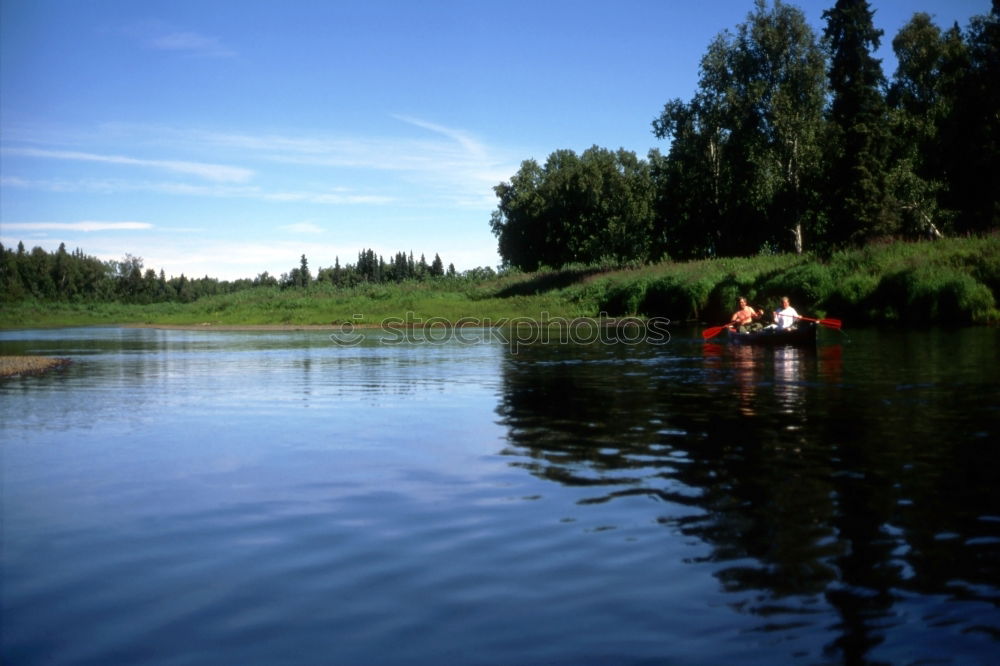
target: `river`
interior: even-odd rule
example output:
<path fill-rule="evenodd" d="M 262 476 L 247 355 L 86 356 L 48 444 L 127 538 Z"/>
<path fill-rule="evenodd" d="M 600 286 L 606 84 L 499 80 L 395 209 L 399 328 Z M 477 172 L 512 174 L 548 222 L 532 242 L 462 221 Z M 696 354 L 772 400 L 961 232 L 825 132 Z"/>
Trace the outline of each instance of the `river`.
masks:
<path fill-rule="evenodd" d="M 234 332 L 107 328 L 0 331 L 0 353 L 69 357 L 71 366 L 49 374 L 0 380 L 2 515 L 0 661 L 6 664 L 553 664 L 996 663 L 1000 645 L 1000 338 L 998 329 L 821 331 L 816 348 L 756 349 L 702 340 L 697 329 L 673 328 L 655 341 L 614 338 L 512 342 L 497 331 L 363 332 L 348 342 L 321 332 Z"/>

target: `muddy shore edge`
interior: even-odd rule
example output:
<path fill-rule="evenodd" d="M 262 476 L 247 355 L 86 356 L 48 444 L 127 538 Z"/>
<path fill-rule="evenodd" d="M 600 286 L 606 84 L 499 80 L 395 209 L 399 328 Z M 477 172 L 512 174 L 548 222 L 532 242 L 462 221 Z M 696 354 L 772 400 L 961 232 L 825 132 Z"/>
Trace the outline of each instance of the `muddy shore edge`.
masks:
<path fill-rule="evenodd" d="M 36 356 L 0 356 L 0 377 L 11 377 L 41 374 L 51 370 L 65 367 L 71 363 L 71 359 L 63 358 Z"/>

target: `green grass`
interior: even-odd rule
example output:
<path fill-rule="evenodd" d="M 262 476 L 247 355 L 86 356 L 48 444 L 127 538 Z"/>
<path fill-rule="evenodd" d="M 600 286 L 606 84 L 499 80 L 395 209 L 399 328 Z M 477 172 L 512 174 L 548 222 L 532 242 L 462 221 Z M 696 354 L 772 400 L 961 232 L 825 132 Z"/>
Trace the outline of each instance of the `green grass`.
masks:
<path fill-rule="evenodd" d="M 601 266 L 574 266 L 528 274 L 514 272 L 478 283 L 460 279 L 380 285 L 364 285 L 344 290 L 321 284 L 307 290 L 263 288 L 204 298 L 189 304 L 169 303 L 134 305 L 115 303 L 18 302 L 0 304 L 0 326 L 7 328 L 110 324 L 323 325 L 346 323 L 378 324 L 389 318 L 418 324 L 430 321 L 498 323 L 502 320 L 636 315 L 717 323 L 727 320 L 738 296 L 745 295 L 753 305 L 772 310 L 786 294 L 800 312 L 811 316 L 840 318 L 850 325 L 891 322 L 908 324 L 987 323 L 1000 321 L 1000 234 L 977 238 L 947 239 L 933 242 L 877 244 L 822 259 L 809 255 L 768 255 L 660 264 L 616 270 Z"/>
<path fill-rule="evenodd" d="M 102 324 L 243 325 L 285 324 L 290 325 L 378 324 L 390 317 L 419 325 L 430 320 L 455 323 L 463 320 L 496 324 L 506 319 L 525 318 L 539 319 L 544 316 L 572 318 L 589 314 L 576 303 L 561 297 L 558 293 L 522 294 L 501 297 L 493 293 L 499 281 L 484 288 L 470 289 L 463 285 L 453 288 L 444 283 L 433 285 L 410 283 L 395 285 L 366 285 L 350 289 L 314 288 L 310 290 L 263 288 L 204 298 L 189 304 L 165 303 L 142 305 L 107 303 L 24 302 L 0 305 L 0 325 L 5 328 L 98 325 Z"/>
<path fill-rule="evenodd" d="M 610 272 L 570 289 L 576 297 L 613 316 L 627 315 L 664 316 L 675 320 L 726 321 L 740 296 L 746 296 L 753 305 L 769 310 L 777 307 L 782 296 L 788 296 L 799 311 L 817 317 L 833 316 L 859 324 L 894 322 L 910 324 L 988 323 L 1000 320 L 1000 234 L 979 238 L 947 239 L 933 242 L 877 244 L 858 250 L 840 252 L 824 260 L 811 255 L 773 255 L 658 264 L 631 271 Z"/>

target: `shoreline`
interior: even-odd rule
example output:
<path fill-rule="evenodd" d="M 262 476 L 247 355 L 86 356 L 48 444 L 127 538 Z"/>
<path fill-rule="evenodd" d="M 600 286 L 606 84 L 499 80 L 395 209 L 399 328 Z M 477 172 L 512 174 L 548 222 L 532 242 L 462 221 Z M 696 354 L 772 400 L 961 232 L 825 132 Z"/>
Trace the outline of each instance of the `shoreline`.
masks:
<path fill-rule="evenodd" d="M 195 331 L 213 330 L 218 331 L 273 331 L 277 332 L 339 330 L 344 326 L 349 326 L 349 324 L 218 324 L 206 323 L 196 324 L 142 323 L 128 323 L 118 325 L 124 328 Z M 355 328 L 374 328 L 378 325 L 354 325 Z"/>
<path fill-rule="evenodd" d="M 608 328 L 647 322 L 649 318 L 638 316 L 631 317 L 579 317 L 571 318 L 553 317 L 536 321 L 526 317 L 474 320 L 453 322 L 441 320 L 418 323 L 391 317 L 380 323 L 283 324 L 220 324 L 206 322 L 198 324 L 141 323 L 129 323 L 119 325 L 124 328 L 195 331 L 244 332 L 275 332 L 320 331 L 342 332 L 356 330 L 408 330 L 470 328 L 504 328 L 512 326 L 571 326 L 597 323 L 602 327 Z"/>

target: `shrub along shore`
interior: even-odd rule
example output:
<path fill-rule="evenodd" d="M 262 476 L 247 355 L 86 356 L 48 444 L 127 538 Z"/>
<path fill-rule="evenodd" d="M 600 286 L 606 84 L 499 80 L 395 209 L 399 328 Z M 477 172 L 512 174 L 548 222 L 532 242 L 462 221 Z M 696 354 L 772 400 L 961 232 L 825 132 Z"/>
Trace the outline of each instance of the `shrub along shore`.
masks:
<path fill-rule="evenodd" d="M 756 307 L 775 309 L 781 296 L 788 295 L 799 312 L 814 317 L 838 317 L 848 326 L 879 324 L 932 325 L 986 324 L 1000 322 L 1000 234 L 922 242 L 886 242 L 827 256 L 780 254 L 662 263 L 631 268 L 574 265 L 531 273 L 508 272 L 480 281 L 440 278 L 391 284 L 363 284 L 346 289 L 316 282 L 308 287 L 258 287 L 183 303 L 130 304 L 111 302 L 24 301 L 0 304 L 0 327 L 13 328 L 114 324 L 214 327 L 279 327 L 353 325 L 379 326 L 388 320 L 398 327 L 437 324 L 496 326 L 513 321 L 569 320 L 581 317 L 665 317 L 674 322 L 703 322 L 717 324 L 727 320 L 741 294 Z"/>

